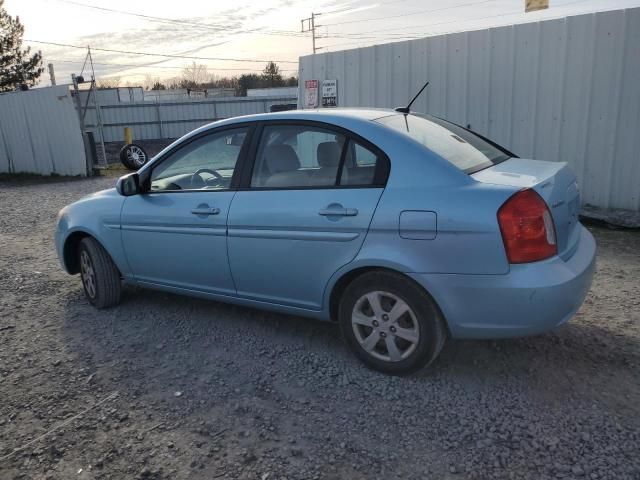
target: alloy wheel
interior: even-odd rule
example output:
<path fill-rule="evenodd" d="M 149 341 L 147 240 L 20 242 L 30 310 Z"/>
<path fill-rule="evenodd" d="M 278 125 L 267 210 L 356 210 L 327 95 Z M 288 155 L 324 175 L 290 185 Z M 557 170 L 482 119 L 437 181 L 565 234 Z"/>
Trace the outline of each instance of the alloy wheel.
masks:
<path fill-rule="evenodd" d="M 81 275 L 84 286 L 87 293 L 90 298 L 95 298 L 96 294 L 96 277 L 95 272 L 92 261 L 86 250 L 82 250 L 80 254 L 80 259 Z"/>
<path fill-rule="evenodd" d="M 146 153 L 139 147 L 135 145 L 130 145 L 127 149 L 126 153 L 127 157 L 131 164 L 139 168 L 143 166 L 146 163 L 147 159 Z"/>
<path fill-rule="evenodd" d="M 414 352 L 420 339 L 419 324 L 413 311 L 407 303 L 395 294 L 382 291 L 372 291 L 360 297 L 354 306 L 351 317 L 351 322 L 355 337 L 362 348 L 373 357 L 390 362 L 397 362 L 405 359 Z"/>

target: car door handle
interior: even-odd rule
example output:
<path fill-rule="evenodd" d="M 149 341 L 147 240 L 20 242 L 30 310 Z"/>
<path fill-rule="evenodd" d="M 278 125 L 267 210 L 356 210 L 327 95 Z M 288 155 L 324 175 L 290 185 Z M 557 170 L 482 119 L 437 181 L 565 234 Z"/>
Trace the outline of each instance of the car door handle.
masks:
<path fill-rule="evenodd" d="M 326 208 L 319 211 L 319 215 L 326 216 L 355 216 L 358 214 L 358 210 L 355 208 Z"/>
<path fill-rule="evenodd" d="M 191 213 L 195 215 L 217 215 L 221 212 L 219 208 L 196 208 L 191 210 Z"/>

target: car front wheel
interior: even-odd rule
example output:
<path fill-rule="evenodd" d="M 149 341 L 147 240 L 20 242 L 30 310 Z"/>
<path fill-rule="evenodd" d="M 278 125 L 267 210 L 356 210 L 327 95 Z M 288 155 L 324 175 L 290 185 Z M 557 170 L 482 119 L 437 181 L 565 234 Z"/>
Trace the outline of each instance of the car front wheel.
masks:
<path fill-rule="evenodd" d="M 121 293 L 121 282 L 120 273 L 107 252 L 95 239 L 88 237 L 81 240 L 78 252 L 79 257 L 80 273 L 85 294 L 90 303 L 98 308 L 105 308 L 119 304 Z"/>
<path fill-rule="evenodd" d="M 356 278 L 347 288 L 339 305 L 339 321 L 342 332 L 351 349 L 367 366 L 385 373 L 400 375 L 412 373 L 428 366 L 438 355 L 446 338 L 446 331 L 440 312 L 431 298 L 422 288 L 402 275 L 384 271 L 373 271 Z"/>

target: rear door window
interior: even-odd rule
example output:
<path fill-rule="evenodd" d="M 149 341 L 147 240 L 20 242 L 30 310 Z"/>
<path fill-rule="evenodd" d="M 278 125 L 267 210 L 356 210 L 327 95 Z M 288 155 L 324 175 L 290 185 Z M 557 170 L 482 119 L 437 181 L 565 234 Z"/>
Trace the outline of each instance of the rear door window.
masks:
<path fill-rule="evenodd" d="M 331 187 L 336 185 L 338 172 L 343 148 L 346 142 L 346 137 L 338 133 L 313 126 L 301 125 L 269 125 L 264 128 L 258 150 L 251 180 L 251 188 L 290 188 Z"/>
<path fill-rule="evenodd" d="M 367 148 L 354 141 L 350 140 L 347 147 L 344 164 L 341 174 L 340 181 L 340 185 L 363 186 L 373 186 L 376 182 L 376 169 L 379 168 L 379 162 L 383 161 L 380 156 Z"/>
<path fill-rule="evenodd" d="M 252 189 L 290 189 L 313 188 L 366 187 L 380 187 L 385 186 L 389 171 L 389 161 L 384 153 L 368 142 L 357 138 L 344 131 L 325 128 L 316 124 L 288 124 L 264 124 L 256 150 L 255 159 L 250 176 L 246 181 Z"/>

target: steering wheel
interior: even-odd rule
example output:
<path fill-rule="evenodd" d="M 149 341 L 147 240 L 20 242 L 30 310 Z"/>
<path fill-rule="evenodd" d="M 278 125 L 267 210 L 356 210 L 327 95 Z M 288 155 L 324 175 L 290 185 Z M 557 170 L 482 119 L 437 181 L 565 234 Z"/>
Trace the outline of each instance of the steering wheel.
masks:
<path fill-rule="evenodd" d="M 204 179 L 201 175 L 203 173 L 208 173 L 212 175 L 218 180 L 222 180 L 225 178 L 215 170 L 206 168 L 201 168 L 195 172 L 191 175 L 190 183 L 191 188 L 199 188 L 203 185 L 206 185 L 206 181 Z"/>

